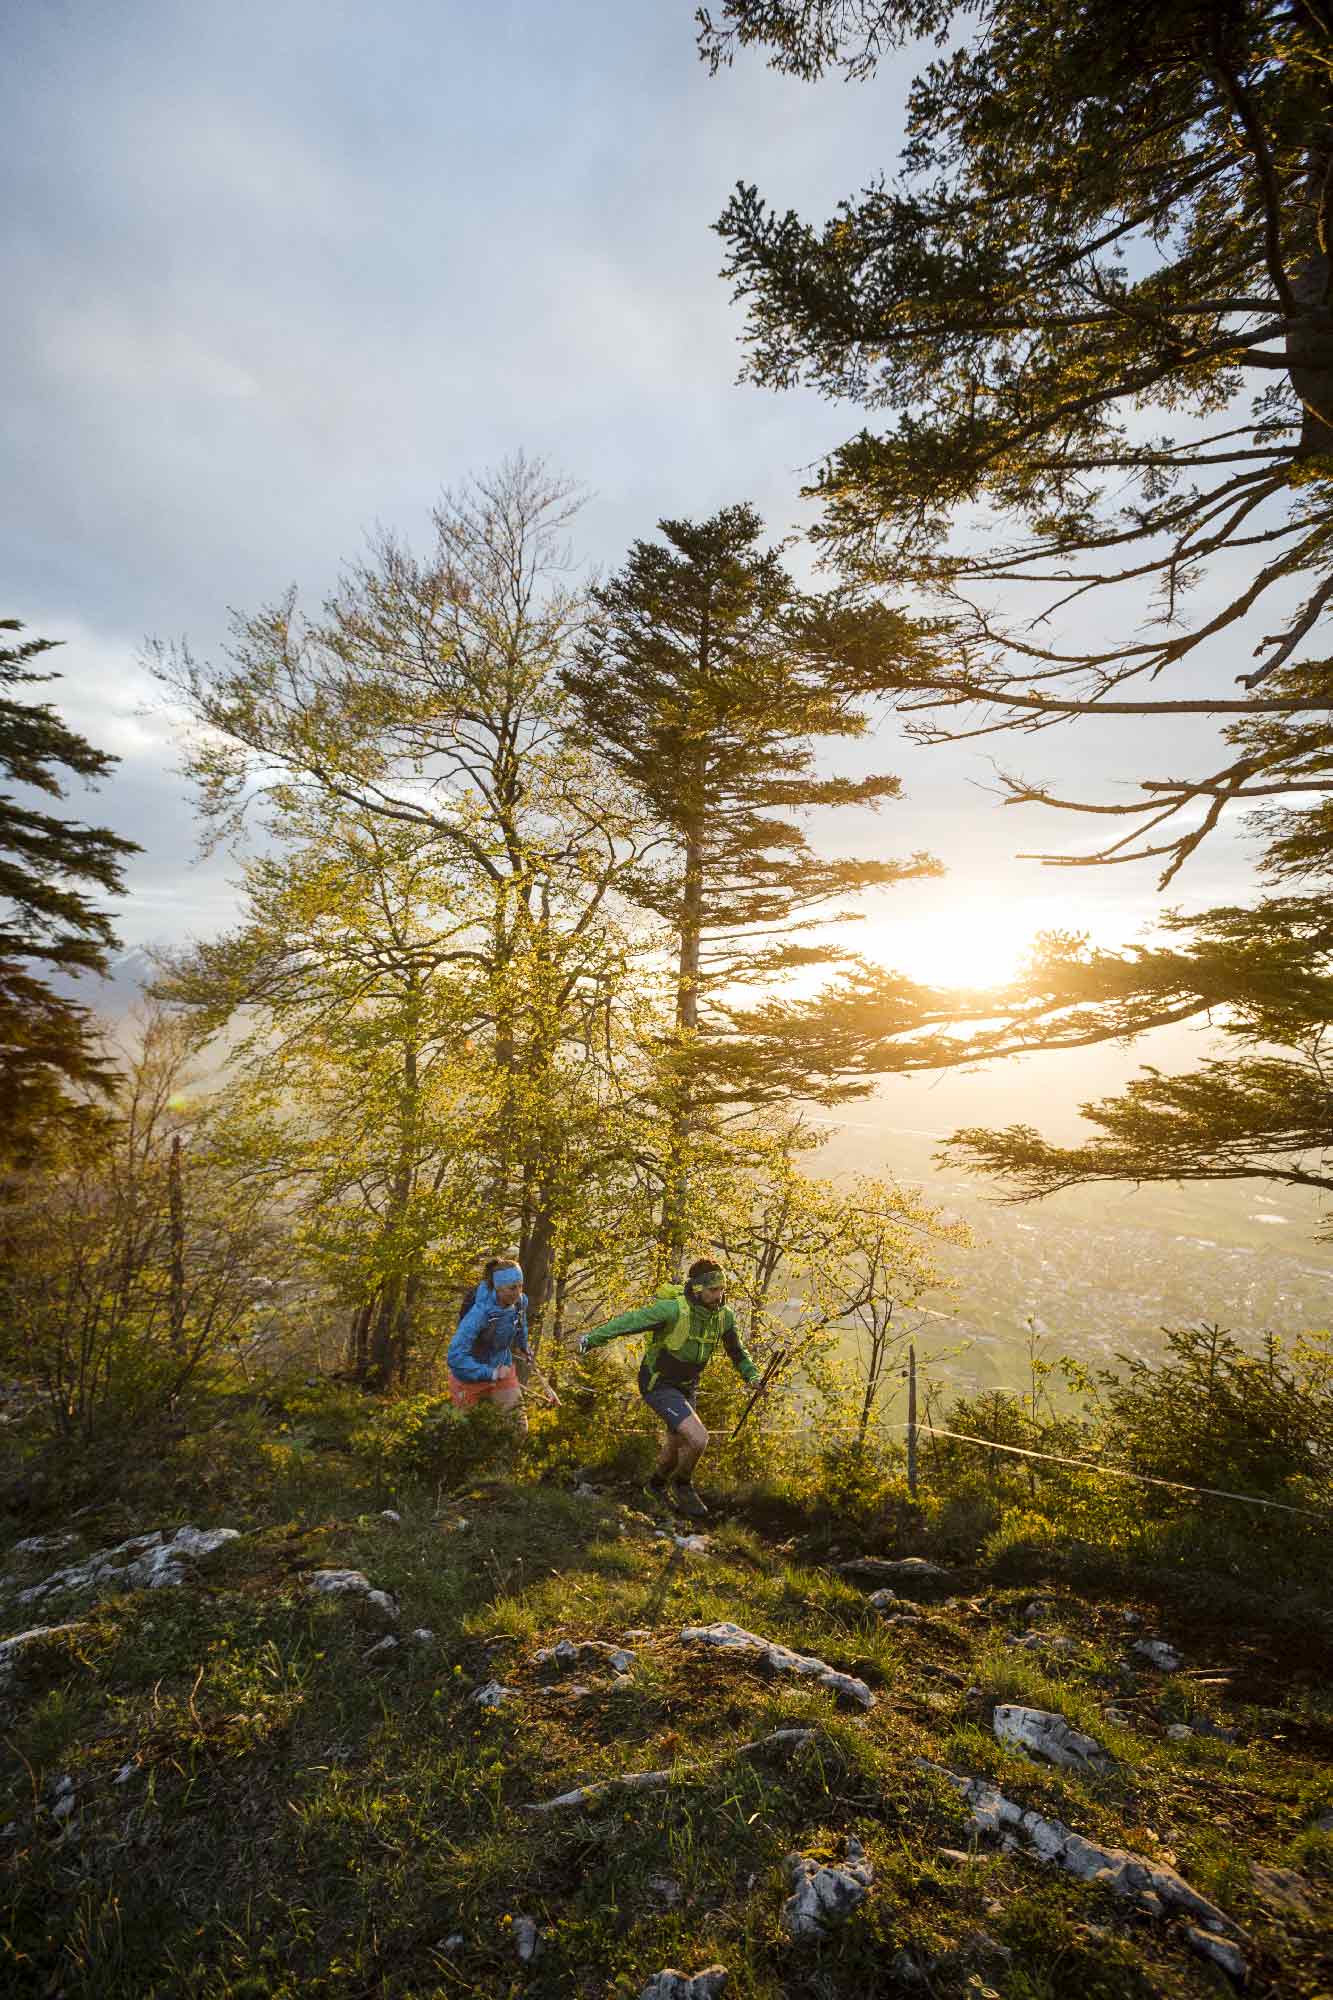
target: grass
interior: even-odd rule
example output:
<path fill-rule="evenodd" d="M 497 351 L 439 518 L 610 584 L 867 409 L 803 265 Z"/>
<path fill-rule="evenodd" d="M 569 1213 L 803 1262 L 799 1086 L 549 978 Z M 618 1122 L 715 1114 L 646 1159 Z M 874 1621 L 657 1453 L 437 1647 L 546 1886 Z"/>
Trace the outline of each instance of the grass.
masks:
<path fill-rule="evenodd" d="M 723 1522 L 708 1556 L 685 1556 L 631 1505 L 540 1484 L 392 1488 L 342 1449 L 351 1426 L 294 1403 L 284 1414 L 236 1412 L 241 1446 L 229 1456 L 225 1423 L 75 1523 L 87 1550 L 144 1527 L 231 1524 L 248 1532 L 205 1564 L 194 1587 L 41 1607 L 44 1621 L 75 1614 L 84 1629 L 26 1661 L 7 1699 L 0 1762 L 6 1793 L 0 1985 L 7 1994 L 112 2000 L 430 2000 L 447 1995 L 633 1996 L 660 1966 L 725 1963 L 743 2000 L 884 1993 L 976 1994 L 979 1983 L 1011 2000 L 1216 1995 L 1223 1978 L 1187 1949 L 1177 1925 L 1146 1923 L 1101 1891 L 1040 1869 L 1022 1854 L 970 1849 L 964 1810 L 926 1761 L 994 1778 L 1015 1798 L 1088 1834 L 1165 1858 L 1245 1923 L 1257 1990 L 1292 2000 L 1333 1988 L 1323 1940 L 1333 1919 L 1333 1839 L 1313 1824 L 1333 1802 L 1333 1700 L 1304 1655 L 1258 1624 L 1221 1633 L 1145 1606 L 1140 1585 L 1119 1599 L 1079 1591 L 1059 1550 L 1042 1575 L 1043 1630 L 1075 1639 L 1073 1655 L 1027 1653 L 1004 1643 L 1026 1629 L 1032 1582 L 1014 1583 L 1012 1555 L 970 1568 L 917 1626 L 887 1627 L 850 1582 L 822 1565 L 829 1533 L 781 1549 L 753 1522 Z M 847 1834 L 863 1841 L 876 1885 L 854 1917 L 818 1944 L 792 1945 L 780 1925 L 791 1851 L 840 1857 Z M 810 1682 L 766 1678 L 753 1663 L 686 1647 L 681 1627 L 726 1617 L 866 1678 L 878 1695 L 873 1712 L 846 1712 Z M 1115 1752 L 1112 1771 L 1087 1775 L 1046 1770 L 995 1743 L 989 1712 L 1002 1699 L 1055 1708 Z M 357 1567 L 401 1602 L 400 1635 L 425 1627 L 435 1636 L 366 1661 L 383 1627 L 354 1601 L 313 1597 L 305 1579 L 316 1566 Z M 561 1681 L 533 1657 L 560 1636 L 615 1640 L 647 1628 L 627 1677 L 585 1668 Z M 1301 1868 L 1320 1913 L 1317 1923 L 1266 1908 L 1252 1886 L 1251 1861 Z M 1128 1664 L 1128 1637 L 1159 1626 L 1221 1686 Z M 583 1807 L 539 1817 L 529 1806 L 603 1777 L 671 1769 L 669 1790 L 604 1793 Z M 738 1757 L 739 1747 L 793 1724 L 817 1731 L 797 1755 Z M 1203 1714 L 1238 1730 L 1238 1742 L 1166 1738 L 1165 1722 Z M 513 1930 L 522 1915 L 541 1926 L 541 1955 L 521 1965 Z M 501 1710 L 479 1709 L 468 1697 L 492 1677 L 518 1692 Z M 75 1811 L 53 1815 L 62 1778 L 74 1783 Z M 1123 1703 L 1129 1723 L 1107 1724 L 1106 1704 Z M 14 1562 L 20 1582 L 50 1565 Z"/>

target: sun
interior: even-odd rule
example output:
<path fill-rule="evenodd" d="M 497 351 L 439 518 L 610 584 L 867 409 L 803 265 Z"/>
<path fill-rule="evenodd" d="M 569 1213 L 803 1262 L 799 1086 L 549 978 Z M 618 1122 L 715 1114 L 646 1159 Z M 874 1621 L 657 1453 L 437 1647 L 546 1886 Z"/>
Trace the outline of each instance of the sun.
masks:
<path fill-rule="evenodd" d="M 1039 931 L 1079 930 L 1078 905 L 1073 897 L 996 897 L 969 896 L 953 902 L 938 901 L 932 909 L 898 915 L 888 906 L 865 925 L 863 949 L 866 956 L 924 985 L 953 989 L 986 990 L 1004 986 L 1015 978 Z"/>

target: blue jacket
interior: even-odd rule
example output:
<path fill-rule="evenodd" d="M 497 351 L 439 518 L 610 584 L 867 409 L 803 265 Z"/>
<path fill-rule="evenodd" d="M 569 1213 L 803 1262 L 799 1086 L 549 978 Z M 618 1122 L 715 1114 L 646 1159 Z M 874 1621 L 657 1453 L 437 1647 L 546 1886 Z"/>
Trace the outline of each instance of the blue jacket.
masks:
<path fill-rule="evenodd" d="M 448 1367 L 459 1381 L 470 1382 L 494 1380 L 499 1372 L 511 1364 L 515 1350 L 526 1355 L 529 1351 L 527 1320 L 528 1299 L 524 1293 L 515 1306 L 500 1307 L 490 1284 L 483 1280 L 477 1289 L 474 1301 L 459 1323 L 448 1348 Z"/>

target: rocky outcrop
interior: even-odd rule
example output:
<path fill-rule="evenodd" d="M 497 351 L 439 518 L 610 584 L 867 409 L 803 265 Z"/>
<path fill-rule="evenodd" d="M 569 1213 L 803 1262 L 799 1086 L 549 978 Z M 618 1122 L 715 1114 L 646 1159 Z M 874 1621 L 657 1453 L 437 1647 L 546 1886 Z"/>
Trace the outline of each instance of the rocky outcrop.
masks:
<path fill-rule="evenodd" d="M 718 1621 L 708 1626 L 683 1628 L 680 1637 L 685 1644 L 705 1645 L 733 1653 L 755 1656 L 773 1673 L 811 1678 L 834 1694 L 868 1711 L 876 1705 L 876 1698 L 863 1680 L 834 1669 L 818 1657 L 799 1654 L 788 1648 L 762 1638 L 729 1621 Z"/>
<path fill-rule="evenodd" d="M 1062 1823 L 1021 1807 L 985 1780 L 964 1778 L 941 1766 L 927 1763 L 923 1766 L 944 1777 L 971 1809 L 973 1822 L 980 1830 L 1019 1843 L 1026 1842 L 1039 1859 L 1051 1862 L 1132 1902 L 1146 1914 L 1160 1916 L 1172 1908 L 1196 1919 L 1208 1931 L 1237 1933 L 1237 1927 L 1227 1915 L 1192 1888 L 1174 1869 L 1124 1849 L 1103 1847 L 1079 1835 Z"/>
<path fill-rule="evenodd" d="M 42 1626 L 31 1628 L 0 1642 L 0 1691 L 7 1687 L 27 1658 L 40 1653 L 49 1642 L 62 1640 L 80 1634 L 89 1628 L 85 1624 L 75 1622 L 54 1626 Z"/>
<path fill-rule="evenodd" d="M 374 1588 L 363 1572 L 343 1569 L 318 1569 L 307 1578 L 307 1587 L 318 1594 L 329 1596 L 348 1596 L 357 1598 L 389 1621 L 397 1621 L 398 1605 L 390 1593 Z"/>
<path fill-rule="evenodd" d="M 1079 1770 L 1098 1770 L 1107 1768 L 1113 1761 L 1108 1752 L 1092 1738 L 1074 1729 L 1065 1718 L 1055 1713 L 1015 1704 L 1004 1704 L 996 1707 L 992 1720 L 993 1732 L 998 1741 L 1064 1768 Z"/>
<path fill-rule="evenodd" d="M 228 1527 L 203 1531 L 187 1525 L 168 1538 L 161 1530 L 134 1536 L 111 1548 L 96 1552 L 80 1563 L 71 1565 L 16 1593 L 19 1604 L 31 1604 L 61 1593 L 179 1586 L 188 1580 L 191 1564 L 239 1537 L 239 1531 Z"/>
<path fill-rule="evenodd" d="M 707 1968 L 694 1975 L 687 1975 L 674 1968 L 666 1968 L 654 1975 L 642 1991 L 639 2000 L 719 2000 L 729 1975 L 726 1969 L 719 1964 Z"/>
<path fill-rule="evenodd" d="M 543 1814 L 586 1805 L 612 1793 L 665 1790 L 674 1782 L 686 1780 L 694 1771 L 709 1768 L 704 1764 L 652 1771 L 623 1774 L 577 1787 L 550 1800 L 529 1805 L 524 1809 L 531 1814 Z M 729 1757 L 748 1758 L 776 1750 L 789 1754 L 814 1740 L 816 1730 L 809 1728 L 788 1728 L 775 1731 L 762 1738 L 725 1753 Z"/>
<path fill-rule="evenodd" d="M 636 1657 L 632 1650 L 597 1640 L 573 1641 L 562 1639 L 553 1645 L 540 1648 L 533 1656 L 534 1665 L 563 1671 L 579 1667 L 606 1665 L 618 1676 L 627 1675 Z"/>
<path fill-rule="evenodd" d="M 813 1857 L 794 1854 L 786 1857 L 794 1891 L 784 1904 L 781 1916 L 782 1925 L 795 1940 L 822 1936 L 834 1925 L 849 1916 L 865 1896 L 873 1880 L 873 1871 L 858 1840 L 848 1835 L 845 1861 L 841 1864 L 824 1863 Z"/>

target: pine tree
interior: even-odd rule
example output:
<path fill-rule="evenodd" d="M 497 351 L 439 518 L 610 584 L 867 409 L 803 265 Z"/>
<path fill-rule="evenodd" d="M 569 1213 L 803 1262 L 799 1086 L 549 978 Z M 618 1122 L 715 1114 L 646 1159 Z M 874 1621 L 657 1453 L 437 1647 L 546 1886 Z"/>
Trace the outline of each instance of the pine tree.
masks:
<path fill-rule="evenodd" d="M 708 521 L 663 520 L 660 542 L 636 541 L 619 573 L 593 592 L 592 628 L 563 678 L 580 736 L 621 776 L 662 832 L 659 859 L 620 884 L 670 926 L 675 973 L 675 1037 L 666 1066 L 666 1112 L 686 1151 L 700 1106 L 769 1104 L 799 1094 L 833 1101 L 857 1088 L 769 1043 L 760 1062 L 753 1046 L 733 1028 L 725 990 L 777 979 L 799 967 L 834 964 L 848 956 L 841 944 L 799 942 L 798 932 L 850 920 L 839 899 L 859 890 L 940 872 L 923 852 L 905 861 L 829 859 L 815 853 L 794 815 L 822 807 L 878 804 L 901 793 L 896 776 L 817 777 L 815 741 L 856 739 L 866 731 L 864 687 L 880 656 L 911 643 L 907 622 L 889 610 L 803 594 L 785 569 L 782 549 L 762 550 L 763 525 L 751 505 L 724 507 Z M 662 1232 L 670 1262 L 682 1253 L 679 1161 L 669 1172 Z"/>
<path fill-rule="evenodd" d="M 121 861 L 139 848 L 104 828 L 96 828 L 35 809 L 7 790 L 0 795 L 0 1154 L 13 1164 L 31 1156 L 46 1126 L 86 1114 L 87 1094 L 106 1094 L 115 1074 L 93 1045 L 88 1010 L 52 989 L 50 974 L 105 973 L 116 938 L 108 917 L 78 883 L 116 894 L 123 888 Z M 56 678 L 33 670 L 30 664 L 58 642 L 30 639 L 0 648 L 0 772 L 14 785 L 29 787 L 59 801 L 65 795 L 57 771 L 68 770 L 87 782 L 107 777 L 117 761 L 69 728 L 50 704 L 27 701 L 14 691 Z M 18 620 L 4 619 L 0 632 L 17 634 L 24 629 Z"/>

